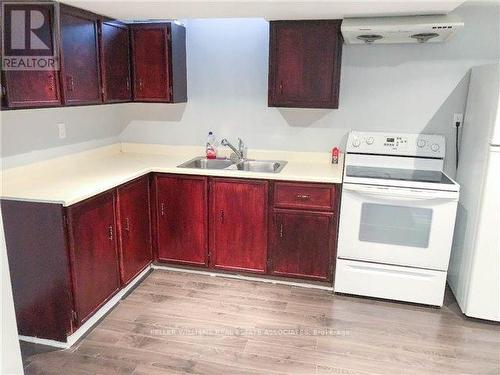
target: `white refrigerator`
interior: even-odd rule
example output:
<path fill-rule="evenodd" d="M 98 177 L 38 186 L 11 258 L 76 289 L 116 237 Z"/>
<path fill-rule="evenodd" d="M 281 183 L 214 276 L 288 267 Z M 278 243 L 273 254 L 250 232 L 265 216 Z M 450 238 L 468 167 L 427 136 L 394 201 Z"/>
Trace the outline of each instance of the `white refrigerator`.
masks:
<path fill-rule="evenodd" d="M 471 317 L 496 321 L 500 321 L 500 102 L 500 64 L 473 67 L 471 73 L 470 84 L 460 146 L 460 155 L 456 179 L 461 187 L 461 191 L 448 277 L 448 282 L 464 314 Z"/>

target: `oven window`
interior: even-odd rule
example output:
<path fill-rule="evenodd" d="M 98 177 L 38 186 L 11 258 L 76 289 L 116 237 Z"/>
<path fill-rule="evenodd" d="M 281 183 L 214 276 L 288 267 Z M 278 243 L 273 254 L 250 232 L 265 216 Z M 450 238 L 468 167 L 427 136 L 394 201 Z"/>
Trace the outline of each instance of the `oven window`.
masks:
<path fill-rule="evenodd" d="M 362 203 L 361 220 L 359 234 L 359 240 L 362 241 L 422 248 L 428 248 L 432 218 L 432 209 L 389 205 L 369 203 Z"/>

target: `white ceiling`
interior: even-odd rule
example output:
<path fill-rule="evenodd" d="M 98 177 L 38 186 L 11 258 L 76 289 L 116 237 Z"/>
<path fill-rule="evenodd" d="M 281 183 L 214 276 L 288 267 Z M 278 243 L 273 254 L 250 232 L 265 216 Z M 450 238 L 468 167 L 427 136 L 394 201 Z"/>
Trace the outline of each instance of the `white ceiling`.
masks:
<path fill-rule="evenodd" d="M 213 0 L 209 1 L 179 0 L 158 0 L 154 1 L 128 0 L 61 0 L 63 2 L 104 15 L 118 19 L 127 20 L 204 18 L 247 17 L 262 17 L 270 20 L 279 19 L 337 19 L 347 17 L 405 15 L 449 13 L 466 0 L 350 0 L 296 1 L 276 0 L 244 1 Z"/>

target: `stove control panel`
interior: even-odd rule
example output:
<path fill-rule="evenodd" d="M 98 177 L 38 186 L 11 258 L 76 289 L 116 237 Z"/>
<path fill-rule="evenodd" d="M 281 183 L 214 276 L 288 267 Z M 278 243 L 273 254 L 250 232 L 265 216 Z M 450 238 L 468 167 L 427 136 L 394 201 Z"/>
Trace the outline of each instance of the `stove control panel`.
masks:
<path fill-rule="evenodd" d="M 374 154 L 389 155 L 415 156 L 426 157 L 444 158 L 445 154 L 445 139 L 443 135 L 427 134 L 384 133 L 380 132 L 365 132 L 351 131 L 349 135 L 346 149 L 348 153 Z"/>

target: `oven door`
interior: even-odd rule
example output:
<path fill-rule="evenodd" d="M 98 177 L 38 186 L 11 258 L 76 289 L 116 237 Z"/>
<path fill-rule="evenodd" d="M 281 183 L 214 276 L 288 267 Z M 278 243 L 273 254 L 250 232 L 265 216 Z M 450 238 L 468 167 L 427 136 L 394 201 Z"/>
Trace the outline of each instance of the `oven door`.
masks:
<path fill-rule="evenodd" d="M 343 189 L 339 231 L 338 256 L 340 258 L 424 268 L 446 271 L 448 267 L 458 200 L 458 192 L 452 192 L 351 184 L 345 182 Z"/>

